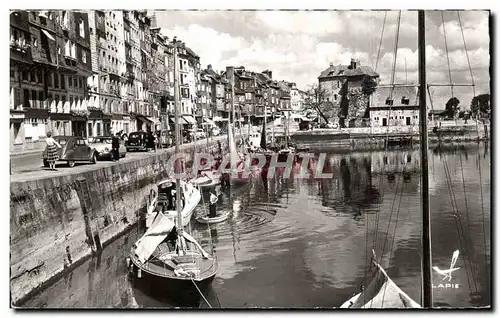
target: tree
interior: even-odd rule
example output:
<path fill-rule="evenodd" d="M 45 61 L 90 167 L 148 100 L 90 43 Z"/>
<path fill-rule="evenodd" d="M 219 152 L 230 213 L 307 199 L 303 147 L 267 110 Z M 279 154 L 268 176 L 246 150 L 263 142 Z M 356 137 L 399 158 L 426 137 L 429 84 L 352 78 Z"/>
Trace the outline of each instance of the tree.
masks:
<path fill-rule="evenodd" d="M 475 96 L 471 101 L 471 109 L 472 115 L 473 117 L 477 117 L 478 115 L 487 114 L 490 112 L 490 94 L 480 94 L 482 95 Z"/>
<path fill-rule="evenodd" d="M 365 96 L 369 96 L 373 94 L 375 91 L 377 87 L 377 83 L 373 78 L 369 76 L 365 76 L 362 81 L 361 85 L 362 87 L 362 91 Z"/>
<path fill-rule="evenodd" d="M 306 112 L 312 110 L 318 114 L 324 119 L 327 124 L 329 123 L 327 116 L 324 114 L 329 110 L 325 109 L 332 104 L 326 100 L 328 95 L 326 90 L 321 88 L 318 86 L 311 87 L 303 104 L 302 111 Z"/>
<path fill-rule="evenodd" d="M 451 97 L 447 102 L 445 106 L 446 113 L 448 117 L 453 118 L 454 118 L 458 111 L 458 106 L 460 103 L 459 99 L 455 97 Z"/>

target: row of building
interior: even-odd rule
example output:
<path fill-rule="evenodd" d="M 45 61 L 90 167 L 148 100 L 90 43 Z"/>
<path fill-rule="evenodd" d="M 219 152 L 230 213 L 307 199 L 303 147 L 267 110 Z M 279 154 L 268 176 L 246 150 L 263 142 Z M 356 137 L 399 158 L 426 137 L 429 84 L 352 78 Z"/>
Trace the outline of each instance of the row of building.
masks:
<path fill-rule="evenodd" d="M 140 130 L 166 131 L 171 129 L 174 110 L 174 69 L 178 72 L 180 99 L 179 109 L 183 126 L 190 128 L 205 122 L 215 125 L 230 117 L 233 104 L 236 119 L 245 122 L 259 123 L 266 116 L 277 116 L 290 109 L 300 110 L 307 95 L 294 84 L 274 79 L 270 70 L 259 72 L 250 71 L 242 67 L 227 66 L 225 70 L 215 70 L 209 65 L 202 70 L 199 56 L 182 41 L 161 34 L 154 15 L 148 15 L 146 11 L 111 11 L 101 10 L 83 11 L 61 10 L 56 11 L 11 11 L 10 16 L 10 129 L 11 151 L 16 152 L 43 148 L 46 132 L 50 131 L 55 135 L 71 135 L 89 137 L 106 135 L 120 131 L 127 133 Z M 177 47 L 178 65 L 174 68 L 174 51 Z"/>

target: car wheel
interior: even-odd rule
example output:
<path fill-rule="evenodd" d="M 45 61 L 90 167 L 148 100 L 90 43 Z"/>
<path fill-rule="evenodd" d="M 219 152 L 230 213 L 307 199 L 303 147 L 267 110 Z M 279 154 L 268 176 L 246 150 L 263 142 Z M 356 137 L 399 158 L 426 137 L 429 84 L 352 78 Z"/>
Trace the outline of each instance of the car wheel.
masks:
<path fill-rule="evenodd" d="M 67 162 L 68 166 L 72 168 L 73 167 L 75 166 L 75 161 L 73 160 L 68 160 Z"/>
<path fill-rule="evenodd" d="M 43 163 L 44 167 L 49 167 L 49 163 L 48 163 L 47 159 L 43 159 Z"/>
<path fill-rule="evenodd" d="M 91 158 L 90 161 L 91 164 L 96 164 L 97 162 L 97 157 L 96 153 L 93 153 Z"/>

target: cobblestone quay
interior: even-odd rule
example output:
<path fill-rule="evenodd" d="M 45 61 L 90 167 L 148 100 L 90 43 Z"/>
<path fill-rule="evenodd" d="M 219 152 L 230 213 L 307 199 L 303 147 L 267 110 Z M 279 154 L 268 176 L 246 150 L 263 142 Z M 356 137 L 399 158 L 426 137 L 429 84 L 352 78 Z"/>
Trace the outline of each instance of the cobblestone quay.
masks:
<path fill-rule="evenodd" d="M 84 171 L 77 171 L 66 170 L 64 174 L 45 174 L 11 181 L 10 190 L 10 226 L 11 230 L 10 241 L 10 279 L 12 303 L 15 304 L 54 278 L 68 271 L 118 236 L 138 221 L 141 210 L 145 208 L 147 198 L 150 191 L 161 180 L 167 177 L 167 160 L 175 151 L 171 148 L 134 161 L 120 162 L 102 167 L 96 165 Z M 197 142 L 196 150 L 214 151 L 218 149 L 217 141 L 221 142 L 224 152 L 227 148 L 227 136 L 222 136 L 207 143 L 205 139 Z M 192 159 L 195 148 L 193 144 L 186 144 L 180 148 Z"/>

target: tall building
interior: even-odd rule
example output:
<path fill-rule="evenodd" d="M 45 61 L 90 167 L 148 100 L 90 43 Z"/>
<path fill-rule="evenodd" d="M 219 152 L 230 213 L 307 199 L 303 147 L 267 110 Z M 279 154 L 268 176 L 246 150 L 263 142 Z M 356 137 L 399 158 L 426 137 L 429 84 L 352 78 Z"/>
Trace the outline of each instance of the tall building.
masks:
<path fill-rule="evenodd" d="M 12 128 L 13 150 L 18 151 L 33 149 L 41 149 L 45 146 L 43 142 L 46 132 L 50 131 L 55 135 L 73 135 L 86 136 L 87 124 L 87 77 L 92 74 L 88 17 L 86 12 L 61 10 L 63 11 L 19 11 L 11 13 L 11 87 L 14 112 Z M 21 106 L 24 114 L 24 121 L 20 124 L 21 112 Z"/>
<path fill-rule="evenodd" d="M 371 67 L 362 65 L 361 66 L 359 60 L 352 58 L 350 65 L 341 65 L 335 66 L 332 64 L 318 76 L 321 101 L 328 105 L 323 113 L 328 118 L 331 123 L 338 124 L 342 127 L 356 125 L 356 121 L 364 117 L 368 104 L 368 96 L 362 96 L 362 86 L 365 78 L 370 78 L 378 82 L 379 74 L 373 71 Z M 364 98 L 350 98 L 348 94 L 353 94 Z"/>
<path fill-rule="evenodd" d="M 46 124 L 48 117 L 48 112 L 41 107 L 32 111 L 30 107 L 30 98 L 32 98 L 28 83 L 23 78 L 28 70 L 30 70 L 33 65 L 31 46 L 30 26 L 28 20 L 28 12 L 24 11 L 15 11 L 10 13 L 10 96 L 9 100 L 10 118 L 10 147 L 11 151 L 20 151 L 31 148 L 37 147 L 38 137 L 45 135 Z M 41 88 L 34 100 L 45 102 L 45 92 Z M 40 126 L 35 132 L 30 131 L 32 122 L 38 126 L 38 119 L 41 119 Z M 31 137 L 31 141 L 28 145 L 25 136 Z M 26 126 L 30 127 L 27 135 L 25 131 Z M 37 109 L 40 109 L 40 114 L 37 114 Z M 35 140 L 32 139 L 34 134 Z M 42 79 L 42 75 L 38 78 Z M 25 93 L 25 89 L 29 90 Z M 29 114 L 26 115 L 29 109 Z"/>

